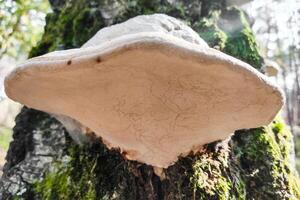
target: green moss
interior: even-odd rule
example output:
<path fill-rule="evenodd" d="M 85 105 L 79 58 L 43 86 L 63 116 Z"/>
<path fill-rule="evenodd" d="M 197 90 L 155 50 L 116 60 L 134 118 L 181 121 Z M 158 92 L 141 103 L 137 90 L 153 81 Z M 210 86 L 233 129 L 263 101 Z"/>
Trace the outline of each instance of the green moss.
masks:
<path fill-rule="evenodd" d="M 125 163 L 117 152 L 108 150 L 102 143 L 97 143 L 92 146 L 86 146 L 80 147 L 76 145 L 72 145 L 69 149 L 69 153 L 70 161 L 65 163 L 56 163 L 53 171 L 48 173 L 42 181 L 38 182 L 34 185 L 35 191 L 39 197 L 46 200 L 59 199 L 101 199 L 115 195 L 114 191 L 118 191 L 119 188 L 124 179 L 129 176 Z M 127 181 L 131 180 L 129 177 Z"/>
<path fill-rule="evenodd" d="M 232 7 L 233 8 L 223 9 L 221 13 L 220 10 L 214 11 L 209 13 L 209 18 L 202 18 L 201 20 L 195 21 L 192 25 L 193 29 L 197 31 L 202 38 L 212 47 L 222 51 L 230 55 L 240 59 L 248 63 L 257 69 L 260 69 L 262 65 L 262 58 L 260 55 L 256 41 L 252 31 L 247 21 L 243 12 L 236 8 Z"/>
<path fill-rule="evenodd" d="M 294 168 L 290 164 L 290 151 L 292 151 L 292 135 L 285 127 L 283 123 L 278 118 L 270 126 L 249 130 L 251 131 L 240 131 L 234 136 L 234 141 L 238 143 L 234 145 L 234 153 L 240 163 L 242 172 L 242 176 L 245 181 L 247 190 L 247 198 L 262 199 L 275 199 L 300 198 L 299 193 L 299 186 L 295 177 L 295 173 L 290 169 Z"/>
<path fill-rule="evenodd" d="M 219 28 L 214 21 L 215 20 L 210 20 L 205 18 L 202 20 L 198 21 L 193 24 L 193 29 L 199 33 L 200 37 L 206 41 L 210 47 L 217 48 L 215 49 L 223 50 L 225 46 L 227 39 L 227 35 L 220 29 Z"/>
<path fill-rule="evenodd" d="M 99 30 L 99 27 L 103 27 L 104 25 L 104 20 L 99 10 L 92 9 L 88 9 L 86 8 L 81 12 L 74 18 L 73 25 L 72 29 L 74 34 L 73 39 L 72 41 L 75 46 L 79 46 L 86 42 L 89 39 Z"/>
<path fill-rule="evenodd" d="M 231 182 L 224 175 L 223 170 L 228 166 L 225 159 L 219 160 L 221 159 L 217 159 L 223 157 L 219 154 L 216 160 L 216 158 L 210 154 L 202 154 L 197 161 L 194 163 L 193 168 L 194 172 L 191 180 L 194 185 L 194 189 L 195 193 L 199 193 L 198 195 L 201 199 L 205 199 L 213 197 L 224 200 L 229 199 L 230 194 L 230 190 L 232 187 Z"/>
<path fill-rule="evenodd" d="M 230 55 L 240 59 L 248 63 L 257 69 L 260 69 L 262 65 L 262 58 L 260 55 L 256 41 L 252 31 L 245 17 L 244 13 L 240 10 L 234 7 L 222 11 L 220 18 L 218 22 L 218 27 L 226 33 L 227 37 L 227 41 L 224 50 L 224 52 Z"/>
<path fill-rule="evenodd" d="M 55 171 L 50 173 L 44 178 L 42 182 L 35 185 L 35 189 L 41 198 L 46 200 L 51 199 L 67 199 L 69 194 L 68 182 L 69 178 L 69 171 L 65 168 L 60 168 L 58 164 L 55 167 Z"/>
<path fill-rule="evenodd" d="M 66 4 L 59 13 L 51 13 L 46 16 L 46 24 L 44 34 L 41 41 L 38 44 L 38 45 L 31 50 L 29 57 L 33 57 L 41 55 L 55 50 L 68 49 L 76 47 L 79 47 L 95 34 L 97 31 L 105 26 L 103 17 L 98 9 L 92 8 L 92 2 L 86 4 L 85 0 L 80 0 L 76 1 L 71 1 Z"/>
<path fill-rule="evenodd" d="M 60 38 L 56 36 L 59 34 L 59 30 L 57 28 L 56 23 L 58 19 L 58 17 L 57 15 L 53 13 L 49 13 L 46 17 L 46 24 L 43 36 L 41 40 L 36 47 L 32 48 L 31 52 L 29 53 L 29 57 L 33 57 L 45 54 L 46 53 L 50 52 L 56 49 L 57 43 L 57 39 Z"/>
<path fill-rule="evenodd" d="M 228 38 L 226 46 L 224 50 L 224 52 L 228 53 L 228 54 L 240 59 L 248 63 L 257 69 L 260 69 L 262 65 L 262 59 L 258 51 L 257 45 L 255 41 L 254 36 L 250 28 L 244 28 L 239 34 L 239 35 L 232 36 L 228 34 L 226 35 L 229 35 Z"/>

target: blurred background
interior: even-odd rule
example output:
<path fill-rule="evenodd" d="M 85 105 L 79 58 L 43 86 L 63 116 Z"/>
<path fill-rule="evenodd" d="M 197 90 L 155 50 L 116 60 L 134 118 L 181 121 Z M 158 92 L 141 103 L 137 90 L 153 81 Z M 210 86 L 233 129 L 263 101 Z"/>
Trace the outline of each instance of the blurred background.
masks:
<path fill-rule="evenodd" d="M 282 112 L 285 120 L 294 136 L 295 146 L 295 151 L 297 159 L 297 168 L 300 173 L 300 68 L 300 0 L 230 0 L 231 4 L 241 7 L 247 14 L 258 43 L 260 47 L 262 56 L 265 58 L 265 65 L 264 69 L 267 75 L 275 82 L 279 84 L 286 95 L 286 104 Z M 45 24 L 45 17 L 48 12 L 52 12 L 47 0 L 0 0 L 0 102 L 0 172 L 5 160 L 5 155 L 12 137 L 12 129 L 14 125 L 14 119 L 22 106 L 6 98 L 3 86 L 3 77 L 19 63 L 25 60 L 31 48 L 37 44 L 43 33 L 43 28 Z"/>

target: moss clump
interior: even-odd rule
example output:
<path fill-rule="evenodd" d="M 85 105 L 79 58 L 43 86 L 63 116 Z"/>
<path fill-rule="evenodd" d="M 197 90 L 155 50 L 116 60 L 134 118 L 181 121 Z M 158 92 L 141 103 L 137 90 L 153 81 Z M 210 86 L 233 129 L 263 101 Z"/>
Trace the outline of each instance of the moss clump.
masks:
<path fill-rule="evenodd" d="M 95 9 L 85 9 L 74 18 L 73 26 L 72 29 L 74 34 L 73 39 L 72 41 L 75 46 L 79 46 L 88 40 L 93 35 L 99 30 L 99 27 L 103 27 L 104 25 L 104 21 L 102 18 L 100 11 Z"/>
<path fill-rule="evenodd" d="M 43 199 L 67 199 L 69 194 L 68 181 L 69 183 L 69 172 L 70 171 L 65 168 L 61 168 L 57 166 L 59 166 L 58 163 L 55 167 L 55 171 L 54 171 L 50 173 L 45 177 L 41 183 L 36 184 L 35 189 L 38 195 Z"/>
<path fill-rule="evenodd" d="M 38 45 L 31 50 L 29 57 L 33 57 L 41 55 L 55 50 L 68 49 L 76 47 L 79 47 L 96 33 L 97 31 L 105 26 L 104 20 L 100 12 L 100 10 L 95 8 L 99 2 L 90 2 L 88 3 L 84 0 L 72 0 L 65 4 L 65 5 L 59 12 L 51 13 L 46 16 L 46 23 L 44 35 Z"/>
<path fill-rule="evenodd" d="M 57 35 L 59 30 L 56 28 L 56 24 L 58 17 L 55 13 L 51 13 L 46 15 L 46 24 L 44 32 L 42 39 L 38 44 L 36 47 L 32 48 L 31 52 L 29 53 L 29 57 L 33 57 L 41 55 L 55 50 L 57 45 Z"/>
<path fill-rule="evenodd" d="M 214 11 L 209 13 L 209 18 L 203 18 L 199 21 L 195 21 L 192 25 L 193 29 L 197 31 L 202 38 L 212 47 L 222 51 L 230 55 L 240 59 L 248 63 L 257 69 L 260 69 L 262 65 L 262 58 L 260 55 L 256 41 L 252 31 L 247 21 L 243 12 L 233 6 L 232 8 L 228 8 L 221 10 Z"/>
<path fill-rule="evenodd" d="M 206 41 L 210 47 L 212 47 L 216 49 L 222 50 L 226 47 L 225 46 L 227 39 L 227 35 L 218 27 L 217 22 L 220 12 L 214 12 L 214 17 L 210 18 L 204 18 L 201 20 L 194 23 L 192 28 L 199 33 L 200 37 Z"/>
<path fill-rule="evenodd" d="M 290 153 L 293 149 L 291 148 L 292 142 L 292 136 L 290 132 L 286 130 L 283 123 L 277 120 L 275 122 L 267 127 L 258 128 L 247 131 L 238 131 L 233 138 L 234 144 L 233 150 L 241 168 L 242 172 L 242 176 L 245 181 L 247 192 L 247 199 L 295 199 L 300 198 L 299 193 L 299 186 L 296 179 L 294 171 L 290 170 L 294 168 L 290 164 Z"/>
<path fill-rule="evenodd" d="M 93 199 L 110 199 L 114 196 L 119 195 L 114 191 L 121 191 L 119 187 L 123 184 L 128 186 L 128 190 L 132 184 L 130 184 L 131 178 L 130 178 L 126 163 L 122 158 L 117 151 L 109 151 L 102 142 L 93 144 L 92 146 L 86 146 L 80 147 L 76 145 L 71 146 L 68 151 L 70 160 L 66 162 L 60 162 L 55 164 L 53 172 L 49 172 L 41 182 L 37 182 L 34 186 L 36 194 L 42 199 L 48 200 L 57 199 L 82 199 L 86 200 Z M 123 183 L 126 179 L 129 183 Z"/>
<path fill-rule="evenodd" d="M 194 192 L 194 196 L 198 199 L 218 199 L 222 200 L 233 199 L 245 199 L 245 188 L 243 180 L 242 180 L 234 163 L 229 159 L 230 153 L 225 142 L 223 145 L 219 146 L 217 150 L 210 151 L 209 149 L 206 149 L 204 154 L 198 156 L 193 166 L 193 174 L 191 180 L 193 184 Z"/>
<path fill-rule="evenodd" d="M 221 14 L 218 23 L 218 27 L 226 33 L 227 37 L 227 41 L 224 50 L 224 52 L 230 55 L 240 59 L 248 63 L 257 69 L 260 69 L 262 65 L 262 58 L 260 55 L 256 41 L 252 31 L 245 17 L 245 14 L 240 10 L 234 7 L 224 10 Z"/>

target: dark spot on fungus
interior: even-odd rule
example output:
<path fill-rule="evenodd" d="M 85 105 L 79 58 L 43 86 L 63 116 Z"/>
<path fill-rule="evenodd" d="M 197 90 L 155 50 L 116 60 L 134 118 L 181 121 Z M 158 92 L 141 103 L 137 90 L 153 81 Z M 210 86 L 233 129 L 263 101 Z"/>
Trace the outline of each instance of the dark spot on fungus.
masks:
<path fill-rule="evenodd" d="M 70 60 L 68 60 L 67 65 L 71 65 L 72 61 Z"/>
<path fill-rule="evenodd" d="M 97 57 L 96 61 L 99 63 L 102 61 L 101 58 L 102 57 Z"/>

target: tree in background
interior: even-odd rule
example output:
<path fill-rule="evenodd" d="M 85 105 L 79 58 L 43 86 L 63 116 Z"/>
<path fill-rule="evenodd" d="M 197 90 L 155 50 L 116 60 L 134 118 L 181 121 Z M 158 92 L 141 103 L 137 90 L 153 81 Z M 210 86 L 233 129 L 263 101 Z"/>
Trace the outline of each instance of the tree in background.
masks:
<path fill-rule="evenodd" d="M 283 0 L 272 1 L 258 2 L 253 2 L 252 5 L 248 5 L 246 10 L 254 20 L 253 29 L 257 37 L 265 57 L 275 61 L 282 67 L 277 78 L 277 82 L 280 84 L 284 91 L 286 96 L 286 103 L 284 111 L 285 118 L 288 123 L 295 138 L 297 164 L 298 172 L 300 169 L 300 138 L 299 140 L 300 132 L 300 68 L 299 70 L 300 62 L 300 3 L 294 0 L 283 1 Z"/>
<path fill-rule="evenodd" d="M 32 47 L 35 46 L 40 39 L 42 34 L 43 29 L 42 28 L 44 20 L 45 13 L 49 11 L 49 3 L 45 0 L 0 0 L 0 60 L 5 56 L 9 56 L 15 58 L 20 58 L 20 56 L 26 56 Z"/>

